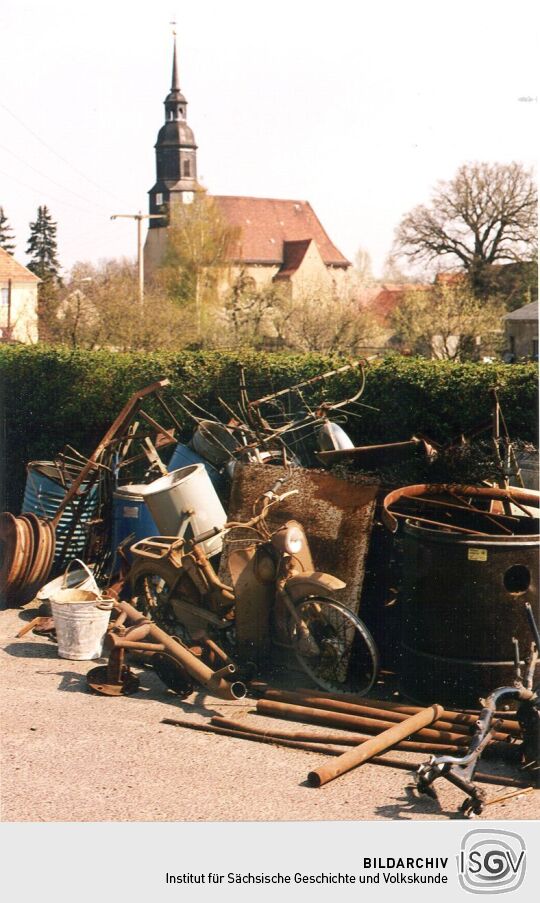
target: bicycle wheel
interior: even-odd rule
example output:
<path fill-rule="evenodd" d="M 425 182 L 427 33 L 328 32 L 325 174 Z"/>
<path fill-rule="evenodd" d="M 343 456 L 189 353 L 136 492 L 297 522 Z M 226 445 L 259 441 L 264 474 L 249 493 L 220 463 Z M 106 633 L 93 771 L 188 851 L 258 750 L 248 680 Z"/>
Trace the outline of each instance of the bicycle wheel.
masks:
<path fill-rule="evenodd" d="M 323 690 L 333 692 L 363 694 L 369 692 L 376 680 L 379 666 L 377 647 L 369 631 L 361 619 L 339 602 L 325 597 L 311 596 L 302 598 L 295 607 L 300 623 L 291 616 L 289 620 L 289 636 L 297 661 L 306 674 Z"/>
<path fill-rule="evenodd" d="M 150 616 L 155 623 L 169 634 L 179 634 L 183 640 L 189 639 L 184 633 L 184 626 L 175 613 L 172 601 L 173 597 L 172 589 L 178 581 L 178 574 L 162 566 L 149 563 L 132 573 L 132 603 L 142 614 Z"/>

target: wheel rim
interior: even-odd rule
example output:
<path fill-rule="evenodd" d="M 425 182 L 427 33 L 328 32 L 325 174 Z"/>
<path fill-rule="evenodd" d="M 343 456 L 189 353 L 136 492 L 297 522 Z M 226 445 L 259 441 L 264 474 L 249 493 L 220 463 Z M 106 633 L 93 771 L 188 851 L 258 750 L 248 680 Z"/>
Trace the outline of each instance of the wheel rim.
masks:
<path fill-rule="evenodd" d="M 376 647 L 366 627 L 354 613 L 333 600 L 316 597 L 310 597 L 297 603 L 296 611 L 305 627 L 300 627 L 291 619 L 290 635 L 294 651 L 299 664 L 318 686 L 331 692 L 342 692 L 367 693 L 375 682 L 378 665 Z"/>

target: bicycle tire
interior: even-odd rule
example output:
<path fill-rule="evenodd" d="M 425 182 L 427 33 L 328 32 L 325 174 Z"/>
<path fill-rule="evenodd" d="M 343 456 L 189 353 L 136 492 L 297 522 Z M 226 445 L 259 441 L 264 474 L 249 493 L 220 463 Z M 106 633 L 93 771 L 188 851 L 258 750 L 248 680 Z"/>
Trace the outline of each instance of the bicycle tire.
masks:
<path fill-rule="evenodd" d="M 307 627 L 309 637 L 302 633 L 293 617 L 289 617 L 288 632 L 293 650 L 300 667 L 321 689 L 330 692 L 365 694 L 371 690 L 378 676 L 379 662 L 377 647 L 369 630 L 361 619 L 340 602 L 325 596 L 305 596 L 295 604 L 295 610 Z"/>

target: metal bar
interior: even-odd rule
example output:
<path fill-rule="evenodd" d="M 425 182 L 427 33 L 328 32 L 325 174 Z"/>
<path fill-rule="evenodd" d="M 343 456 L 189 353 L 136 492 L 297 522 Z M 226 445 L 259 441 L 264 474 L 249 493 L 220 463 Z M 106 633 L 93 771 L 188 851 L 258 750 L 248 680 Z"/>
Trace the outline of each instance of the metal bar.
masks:
<path fill-rule="evenodd" d="M 343 366 L 332 371 L 329 371 L 314 377 L 288 388 L 283 389 L 259 399 L 251 401 L 247 404 L 251 408 L 257 408 L 264 403 L 296 390 L 320 381 L 326 380 L 332 376 L 345 372 L 352 369 L 362 368 L 363 362 L 359 361 L 354 363 Z M 342 404 L 350 403 L 352 399 L 349 399 Z M 353 396 L 354 399 L 359 396 Z"/>
<path fill-rule="evenodd" d="M 375 756 L 388 750 L 401 740 L 434 723 L 440 718 L 443 710 L 441 706 L 433 705 L 409 717 L 403 722 L 388 729 L 376 737 L 364 742 L 355 748 L 347 751 L 335 762 L 325 764 L 308 773 L 307 781 L 310 786 L 320 787 L 371 760 Z"/>
<path fill-rule="evenodd" d="M 189 650 L 183 643 L 173 638 L 151 621 L 143 617 L 133 606 L 126 602 L 119 602 L 114 604 L 115 610 L 125 612 L 128 619 L 134 622 L 133 626 L 127 633 L 127 640 L 142 631 L 162 645 L 167 653 L 184 667 L 188 674 L 208 689 L 209 693 L 223 699 L 236 700 L 244 697 L 246 690 L 245 685 L 239 681 L 231 683 L 218 676 Z M 114 638 L 113 632 L 110 638 Z"/>
<path fill-rule="evenodd" d="M 256 692 L 262 692 L 265 698 L 291 702 L 298 704 L 304 704 L 307 697 L 332 702 L 337 698 L 334 694 L 319 690 L 315 691 L 303 688 L 293 691 L 276 690 L 259 681 L 251 681 L 249 687 Z M 387 710 L 409 714 L 413 714 L 421 710 L 422 706 L 409 705 L 387 700 L 372 699 L 367 697 L 350 694 L 342 694 L 338 700 L 356 704 L 372 706 L 382 711 Z M 454 711 L 444 709 L 443 720 L 460 724 L 476 725 L 480 712 Z M 494 712 L 498 719 L 502 719 L 501 728 L 509 733 L 520 733 L 521 728 L 516 716 L 509 712 L 498 712 Z"/>
<path fill-rule="evenodd" d="M 323 743 L 345 746 L 355 746 L 371 738 L 372 735 L 358 733 L 354 734 L 318 733 L 308 731 L 294 732 L 245 725 L 243 721 L 237 721 L 219 716 L 212 716 L 211 723 L 216 725 L 259 735 L 269 735 L 283 739 L 289 739 L 302 742 Z M 462 748 L 455 745 L 447 745 L 409 741 L 400 741 L 394 748 L 414 752 L 431 752 L 436 753 L 444 749 L 458 751 Z"/>
<path fill-rule="evenodd" d="M 331 747 L 278 738 L 271 735 L 258 735 L 210 724 L 184 720 L 166 718 L 161 720 L 161 723 L 195 730 L 213 733 L 240 739 L 297 749 L 338 757 L 343 754 L 343 750 Z M 408 762 L 398 759 L 390 759 L 382 757 L 373 757 L 372 763 L 414 772 L 417 767 L 416 763 Z"/>
<path fill-rule="evenodd" d="M 366 718 L 359 716 L 276 702 L 262 699 L 257 702 L 257 710 L 259 714 L 282 718 L 289 720 L 322 725 L 337 728 L 361 730 L 371 734 L 377 734 L 394 725 L 387 720 Z M 464 749 L 468 747 L 468 737 L 454 732 L 425 728 L 421 728 L 412 739 L 417 740 L 427 740 L 440 743 L 445 742 L 458 745 Z"/>
<path fill-rule="evenodd" d="M 317 695 L 305 694 L 302 698 L 302 705 L 317 709 L 337 712 L 393 722 L 403 722 L 411 715 L 423 710 L 419 708 L 412 712 L 404 713 L 389 709 L 377 708 L 375 700 L 372 705 L 353 703 L 346 700 L 334 699 L 321 699 Z M 471 723 L 462 723 L 446 720 L 444 715 L 432 726 L 438 730 L 448 730 L 452 732 L 465 735 L 470 738 L 471 732 L 475 722 Z M 274 690 L 266 693 L 264 698 L 286 703 L 298 701 L 296 697 L 285 691 Z M 493 738 L 502 741 L 507 740 L 507 733 L 497 733 Z"/>
<path fill-rule="evenodd" d="M 117 437 L 121 430 L 125 428 L 143 398 L 170 384 L 168 378 L 157 382 L 153 383 L 141 390 L 135 392 L 124 406 L 107 431 L 90 457 L 59 506 L 51 522 L 54 528 L 58 525 L 63 511 L 76 495 L 79 488 L 85 480 L 110 442 Z"/>

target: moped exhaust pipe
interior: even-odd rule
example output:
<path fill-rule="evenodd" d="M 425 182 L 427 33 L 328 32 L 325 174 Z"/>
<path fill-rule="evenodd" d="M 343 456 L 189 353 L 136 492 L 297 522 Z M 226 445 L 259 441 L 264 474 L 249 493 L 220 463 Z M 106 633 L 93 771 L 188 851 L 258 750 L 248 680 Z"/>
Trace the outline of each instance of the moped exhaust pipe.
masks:
<path fill-rule="evenodd" d="M 206 665 L 183 644 L 169 635 L 154 623 L 143 616 L 128 602 L 114 603 L 114 609 L 124 615 L 126 620 L 134 623 L 121 635 L 114 634 L 114 625 L 108 636 L 108 640 L 113 647 L 135 648 L 140 642 L 146 649 L 153 644 L 145 643 L 146 638 L 150 638 L 158 647 L 155 651 L 163 651 L 180 664 L 192 678 L 207 689 L 210 694 L 225 700 L 240 700 L 246 695 L 247 689 L 244 683 L 240 681 L 229 682 L 223 678 L 225 674 L 232 675 L 236 669 L 233 663 L 229 663 L 215 672 Z"/>

